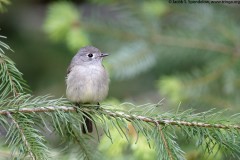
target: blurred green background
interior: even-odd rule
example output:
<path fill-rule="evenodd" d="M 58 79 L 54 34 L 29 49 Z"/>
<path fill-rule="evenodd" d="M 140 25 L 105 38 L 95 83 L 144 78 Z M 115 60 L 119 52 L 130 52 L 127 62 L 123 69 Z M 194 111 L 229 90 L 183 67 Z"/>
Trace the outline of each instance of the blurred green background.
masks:
<path fill-rule="evenodd" d="M 12 0 L 10 5 L 6 6 L 7 10 L 0 14 L 0 35 L 9 37 L 5 42 L 11 46 L 15 53 L 7 53 L 16 63 L 18 68 L 24 75 L 34 95 L 44 95 L 49 94 L 58 97 L 65 96 L 65 83 L 66 71 L 71 59 L 82 46 L 92 45 L 98 48 L 103 52 L 107 52 L 111 55 L 105 59 L 104 64 L 110 73 L 111 78 L 110 91 L 106 103 L 134 102 L 136 104 L 157 103 L 164 98 L 162 110 L 175 110 L 180 105 L 181 109 L 193 108 L 197 111 L 204 111 L 212 108 L 223 109 L 228 109 L 232 112 L 239 112 L 240 65 L 239 61 L 240 51 L 240 6 L 236 4 L 187 4 L 179 3 L 172 4 L 167 1 L 151 1 L 135 0 L 129 1 L 105 0 L 61 1 L 39 0 L 32 1 L 28 0 Z M 100 144 L 99 149 L 110 159 L 123 159 L 127 158 L 136 159 L 155 159 L 153 151 L 148 149 L 147 143 L 143 142 L 132 146 L 125 142 L 116 142 L 115 148 L 106 142 Z M 204 159 L 200 151 L 191 149 L 191 143 L 181 142 L 187 153 L 188 159 Z M 225 159 L 221 154 L 217 159 Z"/>

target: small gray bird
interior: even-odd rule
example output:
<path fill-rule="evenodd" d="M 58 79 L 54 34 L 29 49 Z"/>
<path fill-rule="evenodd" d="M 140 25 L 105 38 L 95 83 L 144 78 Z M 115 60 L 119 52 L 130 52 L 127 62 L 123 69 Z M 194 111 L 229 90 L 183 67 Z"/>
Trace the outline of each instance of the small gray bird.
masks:
<path fill-rule="evenodd" d="M 73 58 L 68 68 L 67 72 L 66 83 L 67 87 L 66 91 L 66 95 L 69 100 L 78 104 L 97 104 L 101 101 L 107 96 L 109 88 L 109 79 L 108 74 L 102 64 L 103 57 L 108 56 L 108 54 L 102 52 L 98 49 L 92 46 L 88 46 L 80 49 L 78 52 Z M 92 121 L 88 118 L 89 114 L 85 113 L 88 117 L 85 117 L 84 117 L 88 132 L 92 132 Z M 82 127 L 83 133 L 86 133 L 85 127 Z"/>

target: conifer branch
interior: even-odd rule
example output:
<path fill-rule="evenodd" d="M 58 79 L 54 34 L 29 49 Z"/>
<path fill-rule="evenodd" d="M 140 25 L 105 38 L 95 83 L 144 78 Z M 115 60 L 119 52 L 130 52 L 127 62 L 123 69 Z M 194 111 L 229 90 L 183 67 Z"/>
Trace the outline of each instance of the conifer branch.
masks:
<path fill-rule="evenodd" d="M 18 129 L 21 136 L 21 138 L 25 145 L 27 149 L 32 160 L 36 160 L 35 156 L 34 155 L 31 150 L 31 148 L 25 136 L 25 134 L 23 130 L 22 130 L 17 122 L 11 114 L 10 112 L 6 112 L 7 117 L 9 117 L 12 121 L 12 122 L 16 127 Z"/>
<path fill-rule="evenodd" d="M 240 126 L 238 125 L 230 125 L 218 124 L 214 124 L 199 122 L 191 122 L 179 120 L 163 119 L 159 119 L 140 115 L 130 114 L 123 112 L 119 111 L 115 111 L 107 109 L 101 108 L 102 113 L 112 117 L 116 117 L 123 118 L 129 121 L 136 119 L 139 120 L 149 123 L 157 124 L 161 125 L 165 125 L 184 126 L 195 127 L 210 128 L 229 129 L 233 129 L 240 130 Z M 12 114 L 20 112 L 23 113 L 27 113 L 46 112 L 54 112 L 60 110 L 66 112 L 76 112 L 76 107 L 58 106 L 48 106 L 46 107 L 26 108 L 16 109 L 2 110 L 0 111 L 0 115 L 7 115 L 10 113 Z M 93 109 L 89 107 L 82 107 L 82 110 L 88 112 L 93 112 Z"/>
<path fill-rule="evenodd" d="M 10 51 L 14 52 L 13 51 L 8 45 L 1 41 L 0 42 L 0 71 L 1 73 L 0 78 L 1 82 L 0 89 L 0 97 L 4 98 L 12 94 L 15 98 L 16 95 L 17 97 L 19 93 L 22 93 L 26 91 L 29 91 L 29 88 L 22 76 L 22 73 L 16 68 L 15 64 L 10 58 L 5 55 L 4 49 Z M 0 38 L 7 38 L 5 37 L 0 35 Z"/>
<path fill-rule="evenodd" d="M 197 39 L 189 38 L 179 38 L 177 37 L 160 34 L 154 34 L 151 39 L 148 39 L 148 41 L 150 41 L 156 44 L 163 44 L 169 46 L 175 46 L 189 48 L 205 50 L 217 52 L 224 54 L 231 54 L 235 53 L 235 48 L 222 43 L 217 42 L 207 41 Z M 144 38 L 131 32 L 126 31 L 118 32 L 114 29 L 109 29 L 106 31 L 105 31 L 94 26 L 89 26 L 88 28 L 89 30 L 93 30 L 97 32 L 100 32 L 106 34 L 111 34 L 124 40 L 134 40 L 142 39 Z M 111 30 L 113 31 L 108 31 Z"/>
<path fill-rule="evenodd" d="M 233 54 L 234 52 L 234 48 L 224 44 L 213 42 L 190 38 L 191 39 L 183 38 L 174 37 L 163 35 L 157 35 L 153 37 L 153 41 L 156 43 L 157 43 L 174 46 L 184 47 L 189 48 L 193 48 L 211 51 L 217 52 L 225 54 Z"/>
<path fill-rule="evenodd" d="M 168 146 L 168 144 L 165 137 L 163 131 L 162 133 L 162 128 L 157 125 L 159 124 L 156 124 L 158 127 L 160 134 L 161 137 L 163 141 L 165 147 L 169 156 L 170 160 L 173 160 L 173 156 Z"/>

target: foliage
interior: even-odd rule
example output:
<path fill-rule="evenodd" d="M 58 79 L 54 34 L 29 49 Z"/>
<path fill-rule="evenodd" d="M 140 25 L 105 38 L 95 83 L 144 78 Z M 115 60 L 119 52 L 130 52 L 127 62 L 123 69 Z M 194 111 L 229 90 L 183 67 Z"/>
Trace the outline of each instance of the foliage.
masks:
<path fill-rule="evenodd" d="M 109 69 L 113 71 L 116 71 L 115 76 L 116 76 L 120 79 L 131 78 L 136 76 L 136 70 L 143 72 L 156 64 L 156 58 L 154 55 L 150 56 L 147 54 L 152 51 L 148 48 L 144 42 L 135 42 L 133 43 L 126 45 L 128 46 L 123 47 L 115 54 L 110 57 L 108 62 L 109 64 Z"/>
<path fill-rule="evenodd" d="M 20 157 L 28 157 L 32 159 L 49 159 L 50 156 L 48 147 L 40 130 L 47 129 L 51 132 L 57 132 L 69 145 L 70 149 L 73 143 L 77 146 L 72 149 L 78 148 L 78 156 L 84 159 L 94 159 L 102 157 L 92 153 L 91 146 L 88 146 L 90 140 L 94 140 L 92 136 L 82 134 L 80 125 L 84 123 L 83 114 L 87 111 L 94 120 L 95 125 L 98 126 L 97 133 L 99 134 L 101 128 L 110 141 L 115 142 L 112 135 L 112 126 L 120 136 L 128 141 L 131 136 L 128 127 L 129 121 L 133 128 L 135 143 L 138 144 L 139 138 L 144 138 L 150 147 L 154 148 L 157 154 L 156 157 L 159 159 L 185 159 L 183 150 L 178 146 L 177 139 L 177 133 L 180 132 L 188 140 L 193 139 L 197 140 L 197 146 L 201 146 L 207 154 L 211 154 L 215 148 L 220 151 L 238 157 L 240 149 L 239 136 L 239 127 L 231 125 L 239 121 L 239 114 L 233 115 L 230 122 L 227 118 L 223 118 L 221 112 L 217 112 L 211 111 L 199 113 L 193 113 L 193 110 L 188 110 L 181 112 L 174 113 L 168 112 L 160 113 L 157 104 L 149 104 L 138 106 L 126 103 L 121 105 L 130 109 L 126 111 L 119 111 L 115 109 L 109 109 L 115 107 L 110 105 L 103 105 L 99 110 L 92 106 L 87 106 L 76 109 L 64 99 L 58 99 L 54 100 L 43 96 L 33 98 L 31 95 L 19 95 L 19 96 L 7 99 L 1 101 L 0 105 L 2 109 L 0 118 L 1 122 L 5 127 L 8 132 L 6 141 L 13 149 L 13 155 Z M 13 122 L 8 126 L 7 118 Z M 7 117 L 3 115 L 6 113 Z"/>
<path fill-rule="evenodd" d="M 70 49 L 71 49 L 76 52 L 79 48 L 87 45 L 90 43 L 88 38 L 84 30 L 84 26 L 82 26 L 82 24 L 80 20 L 80 15 L 77 11 L 76 7 L 72 4 L 68 2 L 56 2 L 49 6 L 48 18 L 47 16 L 44 28 L 45 30 L 49 35 L 50 37 L 53 41 L 59 41 L 66 42 Z"/>
<path fill-rule="evenodd" d="M 6 44 L 4 42 L 0 41 L 0 67 L 1 65 L 0 71 L 1 73 L 0 78 L 1 82 L 0 91 L 0 96 L 4 98 L 5 98 L 11 94 L 12 94 L 15 96 L 19 93 L 24 92 L 28 87 L 25 82 L 22 76 L 22 74 L 15 66 L 14 62 L 5 55 L 4 50 L 5 49 L 11 51 L 12 51 L 10 47 Z M 1 36 L 0 37 L 1 38 L 5 38 L 7 37 Z"/>
<path fill-rule="evenodd" d="M 91 148 L 88 144 L 90 140 L 94 140 L 92 136 L 82 134 L 81 125 L 84 121 L 83 117 L 87 111 L 89 116 L 93 118 L 96 128 L 98 137 L 101 127 L 106 136 L 114 143 L 111 131 L 111 127 L 115 128 L 120 136 L 129 141 L 130 132 L 129 131 L 129 123 L 132 125 L 137 144 L 139 138 L 145 138 L 149 146 L 155 148 L 158 159 L 185 159 L 184 152 L 177 143 L 177 132 L 180 131 L 188 139 L 197 138 L 197 146 L 203 146 L 204 150 L 210 155 L 216 147 L 224 153 L 228 153 L 239 158 L 240 145 L 239 140 L 239 127 L 231 125 L 239 119 L 239 114 L 232 116 L 231 121 L 221 117 L 221 113 L 211 111 L 194 114 L 192 110 L 188 110 L 181 112 L 179 111 L 175 113 L 167 112 L 159 112 L 158 108 L 159 104 L 149 104 L 137 106 L 129 103 L 119 104 L 129 109 L 125 111 L 113 109 L 116 106 L 103 105 L 99 110 L 92 106 L 87 106 L 79 108 L 74 108 L 69 102 L 62 98 L 58 99 L 49 99 L 49 96 L 42 96 L 36 97 L 26 94 L 20 90 L 8 89 L 5 94 L 0 95 L 0 102 L 1 112 L 0 121 L 6 132 L 6 142 L 12 149 L 12 157 L 36 159 L 50 159 L 49 148 L 41 131 L 47 129 L 51 132 L 57 132 L 70 146 L 73 144 L 78 146 L 78 154 L 79 158 L 88 159 L 95 159 L 100 156 L 97 154 L 92 154 Z M 19 70 L 14 70 L 14 74 L 10 74 L 11 79 L 16 79 L 17 84 L 26 86 L 24 81 L 18 82 Z M 1 83 L 1 88 L 12 86 L 11 80 L 6 83 Z M 5 43 L 1 42 L 2 46 L 7 49 L 11 49 Z M 2 56 L 2 61 L 6 62 L 6 56 Z M 8 62 L 11 59 L 7 58 Z"/>
<path fill-rule="evenodd" d="M 159 90 L 160 95 L 167 96 L 171 95 L 170 100 L 174 106 L 180 102 L 185 105 L 193 103 L 197 106 L 201 105 L 212 106 L 220 106 L 225 107 L 230 106 L 235 109 L 238 104 L 239 90 L 238 80 L 239 78 L 238 52 L 239 32 L 237 28 L 239 28 L 238 17 L 234 16 L 230 13 L 231 7 L 222 9 L 214 6 L 200 4 L 196 5 L 171 5 L 164 2 L 157 1 L 141 2 L 134 1 L 131 3 L 124 2 L 106 1 L 100 2 L 92 1 L 94 2 L 80 8 L 79 10 L 74 10 L 80 17 L 78 23 L 81 24 L 78 28 L 85 28 L 84 33 L 88 38 L 91 43 L 105 51 L 105 50 L 111 54 L 106 61 L 111 76 L 117 80 L 122 80 L 136 77 L 140 74 L 147 72 L 159 76 Z M 86 38 L 75 39 L 86 36 L 78 36 L 76 32 L 71 38 L 67 39 L 67 43 L 80 48 L 77 43 Z M 52 14 L 48 14 L 45 25 L 58 18 L 48 18 Z M 164 74 L 168 74 L 172 81 L 166 81 L 165 77 L 160 77 Z M 173 87 L 171 82 L 178 82 L 182 86 Z M 54 7 L 55 4 L 51 4 L 49 8 Z M 76 48 L 69 45 L 70 49 Z M 59 27 L 53 24 L 57 29 Z M 70 26 L 67 30 L 71 30 Z"/>
<path fill-rule="evenodd" d="M 56 2 L 50 5 L 44 27 L 52 41 L 65 42 L 71 50 L 75 50 L 84 45 L 91 43 L 114 50 L 117 50 L 109 60 L 108 64 L 114 76 L 121 79 L 131 78 L 154 67 L 168 69 L 169 73 L 172 73 L 171 67 L 176 69 L 180 73 L 169 76 L 161 77 L 159 81 L 159 89 L 161 94 L 168 95 L 175 102 L 173 106 L 181 100 L 185 102 L 191 100 L 197 102 L 204 98 L 212 102 L 212 100 L 225 107 L 224 99 L 238 104 L 238 69 L 238 47 L 239 37 L 238 24 L 233 20 L 225 17 L 212 20 L 210 15 L 224 15 L 213 7 L 208 6 L 202 7 L 188 6 L 184 8 L 189 14 L 176 7 L 174 11 L 165 2 L 151 1 L 140 3 L 132 3 L 126 8 L 123 2 L 118 5 L 97 6 L 93 5 L 86 7 L 88 12 L 81 7 L 81 14 L 71 2 Z M 99 153 L 93 154 L 93 148 L 97 145 L 96 140 L 100 141 L 99 150 L 104 151 L 103 143 L 108 139 L 113 145 L 117 142 L 116 138 L 122 137 L 126 142 L 117 143 L 122 146 L 130 146 L 128 151 L 132 154 L 139 155 L 131 143 L 147 145 L 155 150 L 154 156 L 160 159 L 185 159 L 184 150 L 179 142 L 180 138 L 188 142 L 192 141 L 204 151 L 207 157 L 212 154 L 218 154 L 240 159 L 239 126 L 235 125 L 239 123 L 239 114 L 226 116 L 217 110 L 210 110 L 202 113 L 192 109 L 180 109 L 167 111 L 158 104 L 135 105 L 128 103 L 119 103 L 115 105 L 103 105 L 98 110 L 93 106 L 84 106 L 77 108 L 64 98 L 54 99 L 48 96 L 40 96 L 36 97 L 25 93 L 27 86 L 12 60 L 5 55 L 5 50 L 10 50 L 9 46 L 0 41 L 1 49 L 0 65 L 1 73 L 0 98 L 0 122 L 7 133 L 5 141 L 8 147 L 12 149 L 12 158 L 44 159 L 55 158 L 50 152 L 52 147 L 43 133 L 57 134 L 63 140 L 62 145 L 66 146 L 63 153 L 70 153 L 74 152 L 78 159 L 96 159 L 104 156 Z M 97 140 L 91 134 L 83 135 L 80 126 L 84 123 L 83 116 L 86 112 L 91 116 L 96 127 Z M 193 67 L 190 74 L 184 72 L 184 65 Z M 103 133 L 105 135 L 102 142 L 99 136 Z M 122 148 L 112 147 L 118 149 L 118 153 L 123 152 Z M 147 153 L 152 154 L 152 150 Z M 200 61 L 201 63 L 193 64 Z"/>
<path fill-rule="evenodd" d="M 10 4 L 10 0 L 0 0 L 0 12 L 2 12 L 6 11 L 6 7 L 5 6 Z"/>
<path fill-rule="evenodd" d="M 181 101 L 181 102 L 185 103 L 194 101 L 197 104 L 210 104 L 215 106 L 237 108 L 238 102 L 238 95 L 239 97 L 238 88 L 238 78 L 239 74 L 238 70 L 239 66 L 238 63 L 238 59 L 233 59 L 223 60 L 227 62 L 222 63 L 222 60 L 217 60 L 208 65 L 202 70 L 197 69 L 193 70 L 193 72 L 189 74 L 184 74 L 180 75 L 170 76 L 166 78 L 160 78 L 158 85 L 160 90 L 161 87 L 161 94 L 165 95 L 169 95 L 171 101 L 176 104 Z M 175 88 L 171 82 L 173 81 Z"/>

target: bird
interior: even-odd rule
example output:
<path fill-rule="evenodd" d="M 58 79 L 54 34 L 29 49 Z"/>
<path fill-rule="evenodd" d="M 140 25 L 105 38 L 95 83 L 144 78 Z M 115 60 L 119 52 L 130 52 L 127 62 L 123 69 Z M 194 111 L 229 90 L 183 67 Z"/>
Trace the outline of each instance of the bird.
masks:
<path fill-rule="evenodd" d="M 85 104 L 93 104 L 99 106 L 101 101 L 102 101 L 107 97 L 109 88 L 109 78 L 108 73 L 102 63 L 104 57 L 109 55 L 106 53 L 102 53 L 98 48 L 91 46 L 87 46 L 80 49 L 77 53 L 72 59 L 70 64 L 67 70 L 66 85 L 66 96 L 69 101 L 76 103 L 80 107 Z M 92 133 L 93 129 L 92 121 L 90 115 L 85 112 L 83 116 L 86 126 L 85 128 L 82 123 L 82 133 Z"/>

